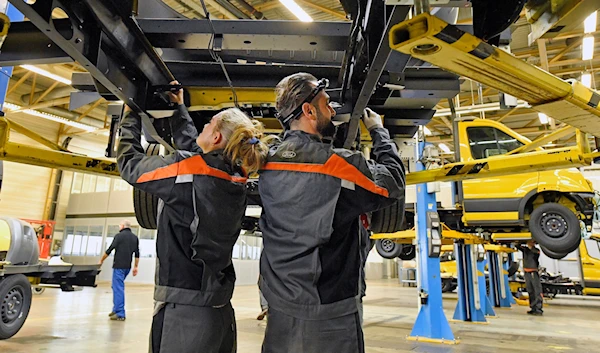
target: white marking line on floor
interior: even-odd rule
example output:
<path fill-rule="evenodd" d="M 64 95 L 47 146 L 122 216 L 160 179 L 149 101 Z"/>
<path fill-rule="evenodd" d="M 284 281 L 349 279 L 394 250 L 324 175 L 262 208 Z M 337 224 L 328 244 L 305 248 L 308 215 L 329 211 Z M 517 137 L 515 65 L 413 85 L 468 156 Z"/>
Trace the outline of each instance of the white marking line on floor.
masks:
<path fill-rule="evenodd" d="M 81 314 L 67 315 L 47 317 L 37 318 L 29 318 L 28 317 L 27 322 L 32 321 L 51 320 L 58 319 L 65 319 L 80 318 L 94 316 L 106 316 L 108 322 L 109 320 L 107 313 L 101 312 L 103 313 L 98 313 Z M 127 312 L 142 311 L 152 311 L 155 309 L 152 307 L 150 308 L 127 309 Z"/>

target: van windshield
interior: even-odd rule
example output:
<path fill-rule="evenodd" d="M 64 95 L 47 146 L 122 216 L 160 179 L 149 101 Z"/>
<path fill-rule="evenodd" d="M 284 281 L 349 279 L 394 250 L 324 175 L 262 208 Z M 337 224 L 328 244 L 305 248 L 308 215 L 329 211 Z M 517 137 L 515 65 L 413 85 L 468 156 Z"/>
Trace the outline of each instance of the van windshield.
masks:
<path fill-rule="evenodd" d="M 475 159 L 482 159 L 498 155 L 505 154 L 524 145 L 524 144 L 515 138 L 496 128 L 490 127 L 467 127 L 467 133 L 472 156 Z"/>

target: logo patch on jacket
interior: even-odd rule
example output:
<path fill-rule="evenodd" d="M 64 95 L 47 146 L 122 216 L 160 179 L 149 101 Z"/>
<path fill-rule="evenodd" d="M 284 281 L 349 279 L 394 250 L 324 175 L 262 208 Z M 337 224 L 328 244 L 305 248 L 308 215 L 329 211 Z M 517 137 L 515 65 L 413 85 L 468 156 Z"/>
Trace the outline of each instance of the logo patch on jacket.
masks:
<path fill-rule="evenodd" d="M 292 151 L 285 151 L 281 153 L 282 158 L 291 159 L 297 156 L 296 152 Z"/>

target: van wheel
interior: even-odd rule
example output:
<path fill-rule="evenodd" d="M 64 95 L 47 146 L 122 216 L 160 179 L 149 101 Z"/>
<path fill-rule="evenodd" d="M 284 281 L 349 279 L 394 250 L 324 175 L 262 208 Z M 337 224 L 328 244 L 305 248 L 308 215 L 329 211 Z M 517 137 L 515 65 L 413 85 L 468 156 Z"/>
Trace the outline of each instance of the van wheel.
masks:
<path fill-rule="evenodd" d="M 542 246 L 541 245 L 541 250 L 542 250 L 544 254 L 550 258 L 558 260 L 562 259 L 569 254 L 567 253 L 559 253 L 551 251 L 548 249 Z"/>
<path fill-rule="evenodd" d="M 371 222 L 370 226 L 373 233 L 393 233 L 404 229 L 404 198 L 387 207 L 379 210 L 372 213 Z"/>
<path fill-rule="evenodd" d="M 149 229 L 157 229 L 158 205 L 158 197 L 143 191 L 134 187 L 133 192 L 134 209 L 137 222 L 142 228 Z M 146 150 L 146 155 L 151 156 L 159 155 L 160 149 L 160 144 L 150 144 Z"/>
<path fill-rule="evenodd" d="M 410 261 L 408 260 L 413 260 L 416 256 L 416 246 L 414 245 L 407 244 L 403 244 L 401 252 L 398 256 L 401 260 Z"/>
<path fill-rule="evenodd" d="M 399 256 L 402 252 L 403 248 L 402 244 L 397 243 L 390 239 L 378 239 L 376 242 L 376 249 L 380 256 L 387 259 L 393 259 Z"/>
<path fill-rule="evenodd" d="M 9 276 L 0 281 L 0 340 L 7 339 L 15 335 L 21 328 L 25 322 L 31 307 L 32 297 L 31 285 L 26 276 L 20 274 Z"/>
<path fill-rule="evenodd" d="M 529 222 L 529 228 L 534 240 L 547 249 L 553 252 L 560 253 L 570 252 L 577 248 L 581 240 L 580 225 L 578 218 L 571 210 L 564 206 L 556 203 L 546 203 L 534 209 Z"/>

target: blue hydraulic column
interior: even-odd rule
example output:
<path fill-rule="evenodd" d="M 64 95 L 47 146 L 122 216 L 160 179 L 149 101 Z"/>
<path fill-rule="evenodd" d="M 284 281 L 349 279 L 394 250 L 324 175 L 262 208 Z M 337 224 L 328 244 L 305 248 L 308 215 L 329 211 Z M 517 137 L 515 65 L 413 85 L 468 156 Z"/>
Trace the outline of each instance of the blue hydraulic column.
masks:
<path fill-rule="evenodd" d="M 512 254 L 509 253 L 509 261 L 506 261 L 503 265 L 503 269 L 502 274 L 503 272 L 502 280 L 503 278 L 505 289 L 506 287 L 507 299 L 508 307 L 509 307 L 513 304 L 517 304 L 514 298 L 510 289 L 510 285 L 509 281 L 508 270 L 510 266 L 511 262 Z"/>
<path fill-rule="evenodd" d="M 418 315 L 408 340 L 414 340 L 454 344 L 458 342 L 454 336 L 442 307 L 442 298 L 440 268 L 440 262 L 439 257 L 430 257 L 427 223 L 427 212 L 437 212 L 435 193 L 428 193 L 427 184 L 417 184 L 417 222 L 416 226 L 417 236 L 418 287 L 421 306 Z M 425 144 L 424 142 L 418 142 L 417 149 L 417 161 L 420 160 Z M 424 170 L 423 163 L 417 162 L 417 171 Z"/>
<path fill-rule="evenodd" d="M 512 297 L 508 283 L 508 279 L 507 272 L 504 268 L 499 258 L 499 254 L 494 251 L 488 251 L 490 280 L 490 298 L 494 307 L 511 307 L 511 301 L 510 297 Z"/>
<path fill-rule="evenodd" d="M 6 93 L 8 89 L 8 85 L 13 71 L 13 67 L 0 67 L 0 104 L 2 109 L 3 105 L 6 98 Z M 19 12 L 12 4 L 8 3 L 5 11 L 4 12 L 9 18 L 11 22 L 24 21 L 24 15 Z M 1 10 L 5 9 L 0 9 Z"/>
<path fill-rule="evenodd" d="M 455 243 L 455 254 L 457 266 L 458 279 L 458 300 L 453 319 L 470 322 L 487 323 L 483 309 L 486 301 L 482 301 L 480 281 L 481 277 L 478 274 L 477 263 L 477 259 L 474 255 L 474 245 L 470 245 Z M 484 286 L 483 296 L 485 297 L 485 281 Z"/>
<path fill-rule="evenodd" d="M 479 287 L 482 306 L 482 309 L 485 315 L 489 317 L 495 317 L 496 315 L 489 297 L 487 291 L 485 271 L 485 267 L 488 262 L 486 259 L 490 255 L 486 253 L 486 258 L 484 258 L 480 261 L 477 262 L 477 267 L 479 278 Z"/>

